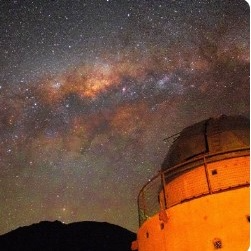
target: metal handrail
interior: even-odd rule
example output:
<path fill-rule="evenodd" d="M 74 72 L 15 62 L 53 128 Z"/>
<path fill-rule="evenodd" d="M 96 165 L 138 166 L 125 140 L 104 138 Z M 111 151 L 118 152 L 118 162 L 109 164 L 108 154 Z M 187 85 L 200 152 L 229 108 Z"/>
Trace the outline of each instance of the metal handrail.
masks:
<path fill-rule="evenodd" d="M 158 192 L 162 190 L 165 192 L 164 186 L 176 177 L 180 176 L 183 173 L 196 168 L 216 161 L 220 159 L 227 159 L 237 157 L 248 156 L 251 148 L 247 147 L 246 148 L 242 148 L 226 151 L 218 152 L 210 154 L 205 154 L 202 156 L 197 157 L 177 165 L 173 167 L 166 170 L 161 170 L 143 186 L 139 193 L 138 198 L 139 220 L 139 226 L 150 216 L 154 215 L 156 212 L 151 215 L 146 215 L 147 208 L 145 196 L 145 191 L 149 190 L 152 191 L 150 186 L 159 179 L 159 183 L 157 188 Z M 144 206 L 141 208 L 140 202 L 143 201 Z M 165 202 L 165 209 L 169 208 Z M 210 188 L 209 191 L 207 194 L 212 192 Z M 208 184 L 209 189 L 211 184 Z M 222 191 L 227 190 L 223 188 Z M 180 202 L 175 204 L 176 205 L 182 202 Z M 185 200 L 189 198 L 184 198 Z M 175 206 L 171 205 L 170 207 Z M 192 197 L 194 198 L 198 196 Z M 142 220 L 143 218 L 143 222 L 141 222 Z"/>

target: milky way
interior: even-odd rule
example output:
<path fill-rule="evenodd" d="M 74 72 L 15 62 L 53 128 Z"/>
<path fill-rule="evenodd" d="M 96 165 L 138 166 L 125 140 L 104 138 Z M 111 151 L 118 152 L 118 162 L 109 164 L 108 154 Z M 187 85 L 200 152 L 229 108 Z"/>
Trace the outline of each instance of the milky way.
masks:
<path fill-rule="evenodd" d="M 105 221 L 136 231 L 138 222 L 137 209 L 137 196 L 140 189 L 159 170 L 169 145 L 163 140 L 191 124 L 210 117 L 239 114 L 249 116 L 249 5 L 244 1 L 147 1 L 143 0 L 127 1 L 104 0 L 96 1 L 30 1 L 26 3 L 16 1 L 1 1 L 0 32 L 0 168 L 0 234 L 22 226 L 43 220 L 59 220 L 69 222 L 90 220 Z"/>

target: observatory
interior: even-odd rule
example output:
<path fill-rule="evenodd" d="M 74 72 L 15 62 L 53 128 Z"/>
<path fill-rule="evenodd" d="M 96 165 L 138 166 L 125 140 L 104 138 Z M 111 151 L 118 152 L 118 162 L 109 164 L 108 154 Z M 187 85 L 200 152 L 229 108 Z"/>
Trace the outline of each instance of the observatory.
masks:
<path fill-rule="evenodd" d="M 138 197 L 139 221 L 139 228 L 136 241 L 132 243 L 132 250 L 147 251 L 188 251 L 214 250 L 218 249 L 232 251 L 248 250 L 249 246 L 250 210 L 249 206 L 250 178 L 249 174 L 250 166 L 250 126 L 249 119 L 241 116 L 223 116 L 216 118 L 211 118 L 185 128 L 174 140 L 161 167 L 159 174 L 152 178 L 141 190 Z"/>

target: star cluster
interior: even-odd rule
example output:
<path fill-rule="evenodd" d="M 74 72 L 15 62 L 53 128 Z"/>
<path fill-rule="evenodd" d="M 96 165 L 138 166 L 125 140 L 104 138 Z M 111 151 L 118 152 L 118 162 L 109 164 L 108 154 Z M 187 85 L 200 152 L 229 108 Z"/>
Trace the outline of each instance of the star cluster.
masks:
<path fill-rule="evenodd" d="M 0 30 L 1 34 L 0 47 L 0 160 L 0 233 L 4 233 L 21 226 L 44 220 L 59 220 L 69 222 L 89 220 L 106 221 L 136 231 L 138 222 L 137 209 L 137 194 L 146 181 L 157 173 L 168 149 L 163 139 L 176 133 L 186 126 L 207 118 L 224 114 L 249 116 L 249 5 L 244 1 L 166 1 L 162 0 L 148 1 L 144 0 L 50 1 L 33 1 L 25 2 L 14 0 L 1 2 Z"/>

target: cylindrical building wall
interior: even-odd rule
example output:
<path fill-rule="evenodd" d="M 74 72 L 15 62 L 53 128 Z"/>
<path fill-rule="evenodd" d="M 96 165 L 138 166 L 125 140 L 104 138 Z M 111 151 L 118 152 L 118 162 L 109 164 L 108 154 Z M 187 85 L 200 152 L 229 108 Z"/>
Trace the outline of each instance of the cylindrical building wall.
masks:
<path fill-rule="evenodd" d="M 230 251 L 246 251 L 249 247 L 249 226 L 249 214 L 250 210 L 249 203 L 249 187 L 241 187 L 243 188 L 226 191 L 222 193 L 218 193 L 192 200 L 172 207 L 166 210 L 167 217 L 167 221 L 160 220 L 159 213 L 150 218 L 140 227 L 137 238 L 138 240 L 139 251 L 202 251 L 206 251 L 220 249 Z"/>

